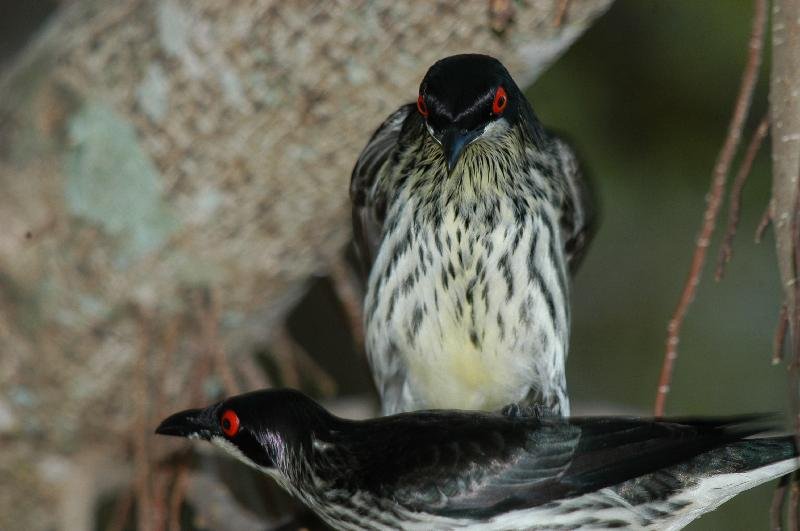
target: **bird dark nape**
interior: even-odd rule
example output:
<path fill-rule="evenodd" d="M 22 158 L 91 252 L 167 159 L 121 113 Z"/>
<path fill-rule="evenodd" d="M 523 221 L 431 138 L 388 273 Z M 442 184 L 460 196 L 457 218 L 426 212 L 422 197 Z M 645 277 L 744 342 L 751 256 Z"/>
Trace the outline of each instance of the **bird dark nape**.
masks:
<path fill-rule="evenodd" d="M 421 83 L 417 101 L 400 107 L 378 128 L 362 152 L 353 171 L 350 190 L 353 207 L 354 239 L 368 277 L 365 305 L 366 349 L 385 414 L 432 408 L 456 408 L 494 410 L 512 402 L 536 403 L 566 416 L 569 412 L 564 365 L 569 341 L 569 270 L 575 271 L 593 234 L 595 211 L 593 197 L 571 147 L 541 126 L 526 98 L 502 64 L 489 56 L 470 54 L 444 58 L 431 67 Z"/>
<path fill-rule="evenodd" d="M 571 529 L 624 528 L 660 530 L 679 529 L 742 491 L 798 469 L 793 436 L 751 438 L 769 427 L 757 416 L 705 419 L 652 420 L 614 417 L 579 418 L 459 411 L 420 411 L 355 422 L 335 417 L 302 393 L 291 390 L 265 390 L 237 396 L 203 409 L 191 409 L 171 416 L 162 422 L 155 433 L 208 440 L 249 465 L 269 475 L 336 529 Z"/>

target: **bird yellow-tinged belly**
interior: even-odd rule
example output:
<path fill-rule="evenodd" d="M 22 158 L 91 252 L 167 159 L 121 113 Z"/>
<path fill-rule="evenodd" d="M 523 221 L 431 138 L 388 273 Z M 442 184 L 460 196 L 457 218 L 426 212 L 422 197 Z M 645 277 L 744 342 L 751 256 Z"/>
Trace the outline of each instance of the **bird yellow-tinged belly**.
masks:
<path fill-rule="evenodd" d="M 429 350 L 422 348 L 415 350 L 408 359 L 409 373 L 412 386 L 426 401 L 427 407 L 453 409 L 473 409 L 490 410 L 499 408 L 520 398 L 512 395 L 513 390 L 523 388 L 517 381 L 521 375 L 513 375 L 504 360 L 497 358 L 493 349 L 478 348 L 470 341 L 468 333 L 465 329 L 449 331 L 443 334 L 444 342 Z"/>

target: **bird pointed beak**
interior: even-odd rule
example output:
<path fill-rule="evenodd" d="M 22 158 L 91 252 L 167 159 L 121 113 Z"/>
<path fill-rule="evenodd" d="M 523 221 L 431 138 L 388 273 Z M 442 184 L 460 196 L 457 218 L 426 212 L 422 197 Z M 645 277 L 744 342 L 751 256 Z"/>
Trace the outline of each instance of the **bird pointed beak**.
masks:
<path fill-rule="evenodd" d="M 213 430 L 212 419 L 208 409 L 189 409 L 172 415 L 162 421 L 155 431 L 156 434 L 192 438 L 198 438 L 209 439 Z"/>
<path fill-rule="evenodd" d="M 475 140 L 481 132 L 460 130 L 455 128 L 451 128 L 445 130 L 441 138 L 441 144 L 447 164 L 448 172 L 451 172 L 456 165 L 467 146 Z"/>

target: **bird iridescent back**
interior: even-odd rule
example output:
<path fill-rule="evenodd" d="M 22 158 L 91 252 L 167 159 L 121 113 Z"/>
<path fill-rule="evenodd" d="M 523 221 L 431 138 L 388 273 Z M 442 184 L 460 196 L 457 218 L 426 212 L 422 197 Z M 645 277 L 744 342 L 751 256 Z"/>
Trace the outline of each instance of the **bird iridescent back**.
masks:
<path fill-rule="evenodd" d="M 156 430 L 158 434 L 207 439 L 241 461 L 271 476 L 336 529 L 611 529 L 679 529 L 736 494 L 798 468 L 793 437 L 748 438 L 766 428 L 757 416 L 712 419 L 655 420 L 617 417 L 575 418 L 570 419 L 464 411 L 423 411 L 355 422 L 335 417 L 306 396 L 292 390 L 265 390 L 234 397 L 206 408 L 187 410 L 168 417 Z"/>

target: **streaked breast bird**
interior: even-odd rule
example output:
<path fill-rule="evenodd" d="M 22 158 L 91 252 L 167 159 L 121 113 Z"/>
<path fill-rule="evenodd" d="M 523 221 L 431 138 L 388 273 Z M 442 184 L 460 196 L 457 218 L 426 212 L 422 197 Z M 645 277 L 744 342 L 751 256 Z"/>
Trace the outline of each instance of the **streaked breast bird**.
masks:
<path fill-rule="evenodd" d="M 353 170 L 350 193 L 353 206 L 354 239 L 368 275 L 365 303 L 366 349 L 385 414 L 429 408 L 496 409 L 514 402 L 534 403 L 566 416 L 569 412 L 565 373 L 570 324 L 568 270 L 575 270 L 593 233 L 594 208 L 592 196 L 571 147 L 542 127 L 526 98 L 502 64 L 489 56 L 469 54 L 444 58 L 430 68 L 421 83 L 417 102 L 402 106 L 381 125 L 364 148 Z"/>

